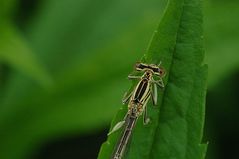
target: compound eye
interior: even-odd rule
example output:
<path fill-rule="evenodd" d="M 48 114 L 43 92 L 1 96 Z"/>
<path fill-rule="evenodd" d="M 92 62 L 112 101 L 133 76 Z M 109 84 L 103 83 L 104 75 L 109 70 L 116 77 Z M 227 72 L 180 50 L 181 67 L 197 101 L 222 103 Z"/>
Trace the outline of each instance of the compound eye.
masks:
<path fill-rule="evenodd" d="M 152 68 L 153 72 L 155 73 L 159 73 L 160 69 L 158 68 Z"/>
<path fill-rule="evenodd" d="M 164 69 L 160 68 L 159 69 L 159 74 L 160 76 L 164 76 L 166 72 L 165 71 Z"/>

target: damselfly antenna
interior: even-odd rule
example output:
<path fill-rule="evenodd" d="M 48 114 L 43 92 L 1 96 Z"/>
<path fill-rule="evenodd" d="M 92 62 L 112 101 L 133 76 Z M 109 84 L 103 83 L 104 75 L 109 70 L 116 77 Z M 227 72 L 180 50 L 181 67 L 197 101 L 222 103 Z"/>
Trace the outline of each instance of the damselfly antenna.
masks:
<path fill-rule="evenodd" d="M 158 65 L 158 67 L 160 67 L 162 63 L 162 61 L 160 61 Z"/>

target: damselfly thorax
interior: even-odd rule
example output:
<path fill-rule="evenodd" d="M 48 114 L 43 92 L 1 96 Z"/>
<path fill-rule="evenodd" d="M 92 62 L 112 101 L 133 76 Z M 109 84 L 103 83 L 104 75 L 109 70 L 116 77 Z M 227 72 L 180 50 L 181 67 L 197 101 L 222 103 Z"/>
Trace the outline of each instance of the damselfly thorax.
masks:
<path fill-rule="evenodd" d="M 152 72 L 150 71 L 146 71 L 139 82 L 136 86 L 131 97 L 129 101 L 128 108 L 129 112 L 127 113 L 130 113 L 130 111 L 135 110 L 138 117 L 139 116 L 143 113 L 143 112 L 145 108 L 147 102 L 150 96 L 151 87 L 152 87 L 151 83 L 150 82 L 152 78 Z"/>

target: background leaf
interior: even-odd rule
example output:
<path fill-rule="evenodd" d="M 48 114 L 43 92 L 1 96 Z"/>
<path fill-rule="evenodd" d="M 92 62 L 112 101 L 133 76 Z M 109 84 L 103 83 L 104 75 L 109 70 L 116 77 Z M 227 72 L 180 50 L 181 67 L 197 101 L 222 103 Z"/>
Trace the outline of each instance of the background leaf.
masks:
<path fill-rule="evenodd" d="M 220 82 L 232 74 L 239 69 L 239 56 L 238 52 L 239 48 L 238 44 L 239 30 L 238 31 L 239 24 L 235 17 L 230 15 L 239 15 L 238 5 L 238 1 L 229 1 L 227 4 L 223 1 L 217 1 L 217 3 L 207 2 L 205 6 L 205 24 L 206 30 L 205 28 L 206 49 L 207 53 L 206 60 L 209 65 L 209 77 L 208 82 L 209 88 L 217 86 L 219 82 Z M 223 10 L 230 10 L 230 12 L 223 13 Z"/>
<path fill-rule="evenodd" d="M 4 22 L 5 25 L 2 25 L 0 29 L 1 36 L 0 41 L 0 62 L 5 64 L 13 68 L 14 69 L 19 71 L 38 82 L 42 85 L 45 86 L 50 85 L 51 81 L 51 80 L 47 72 L 40 63 L 32 51 L 27 45 L 25 41 L 11 24 L 7 22 Z"/>
<path fill-rule="evenodd" d="M 17 0 L 1 0 L 0 3 L 0 16 L 1 14 L 0 19 L 3 20 L 7 20 L 11 17 L 12 17 L 18 2 Z"/>
<path fill-rule="evenodd" d="M 129 149 L 126 158 L 134 159 L 143 158 L 172 158 L 187 159 L 196 158 L 201 159 L 205 157 L 206 145 L 201 145 L 202 133 L 204 119 L 207 67 L 201 65 L 204 57 L 202 42 L 202 15 L 201 2 L 197 0 L 190 1 L 190 0 L 181 1 L 171 0 L 157 30 L 150 45 L 148 52 L 145 56 L 144 61 L 151 63 L 158 63 L 161 59 L 164 66 L 168 72 L 167 80 L 167 85 L 164 93 L 160 93 L 160 104 L 161 112 L 157 109 L 149 107 L 149 112 L 152 122 L 149 126 L 140 125 L 142 118 L 138 123 L 134 131 L 132 139 L 132 143 Z M 119 137 L 120 132 L 111 135 L 103 145 L 99 154 L 98 159 L 109 158 L 112 154 L 113 149 Z M 121 120 L 127 108 L 124 106 L 112 122 L 112 127 Z"/>

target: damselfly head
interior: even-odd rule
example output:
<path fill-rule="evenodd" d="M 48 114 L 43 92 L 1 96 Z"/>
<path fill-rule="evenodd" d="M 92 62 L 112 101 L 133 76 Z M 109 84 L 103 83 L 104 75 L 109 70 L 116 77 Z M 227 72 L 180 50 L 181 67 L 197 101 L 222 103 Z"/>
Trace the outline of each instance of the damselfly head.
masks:
<path fill-rule="evenodd" d="M 137 64 L 136 62 L 135 69 L 137 71 L 144 71 L 148 70 L 150 71 L 154 74 L 158 76 L 163 77 L 165 76 L 165 70 L 159 65 L 151 64 L 147 64 L 138 62 Z"/>

